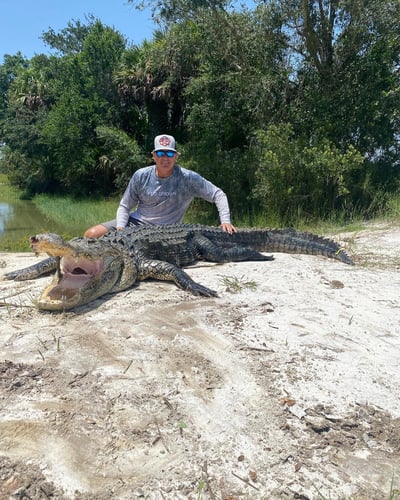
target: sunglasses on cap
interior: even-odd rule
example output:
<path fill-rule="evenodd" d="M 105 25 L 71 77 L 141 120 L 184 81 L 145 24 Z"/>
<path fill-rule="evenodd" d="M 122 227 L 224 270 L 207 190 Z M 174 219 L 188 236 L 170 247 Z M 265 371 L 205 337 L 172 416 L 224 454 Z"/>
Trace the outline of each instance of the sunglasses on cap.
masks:
<path fill-rule="evenodd" d="M 170 150 L 167 151 L 159 150 L 155 152 L 156 156 L 159 157 L 167 156 L 167 157 L 171 158 L 175 156 L 175 152 Z"/>

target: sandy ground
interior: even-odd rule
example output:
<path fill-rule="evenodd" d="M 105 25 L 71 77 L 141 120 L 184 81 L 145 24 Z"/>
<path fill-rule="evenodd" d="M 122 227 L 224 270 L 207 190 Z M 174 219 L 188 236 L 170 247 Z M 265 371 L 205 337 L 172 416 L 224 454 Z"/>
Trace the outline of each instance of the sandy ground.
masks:
<path fill-rule="evenodd" d="M 194 298 L 171 284 L 149 281 L 69 313 L 39 313 L 31 304 L 50 277 L 24 283 L 0 282 L 0 498 L 63 499 L 257 499 L 368 499 L 399 498 L 400 478 L 400 273 L 400 228 L 381 225 L 338 237 L 358 263 L 354 268 L 322 257 L 276 254 L 273 262 L 200 265 L 187 270 L 194 279 L 219 291 L 219 298 Z M 34 254 L 0 254 L 1 272 L 17 269 L 38 261 Z"/>

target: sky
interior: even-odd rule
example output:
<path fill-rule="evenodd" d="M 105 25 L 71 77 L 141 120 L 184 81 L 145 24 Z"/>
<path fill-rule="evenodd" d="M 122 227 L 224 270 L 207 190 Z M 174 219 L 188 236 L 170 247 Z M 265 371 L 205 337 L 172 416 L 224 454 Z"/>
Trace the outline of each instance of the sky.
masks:
<path fill-rule="evenodd" d="M 121 33 L 130 43 L 139 44 L 146 39 L 151 40 L 153 33 L 157 27 L 152 21 L 150 10 L 142 12 L 134 8 L 132 4 L 128 4 L 126 0 L 0 0 L 1 23 L 0 32 L 0 63 L 1 65 L 5 54 L 15 55 L 19 50 L 28 60 L 36 54 L 42 53 L 49 54 L 50 50 L 39 37 L 51 27 L 56 33 L 67 27 L 69 21 L 80 21 L 86 25 L 85 15 L 92 14 L 101 21 L 104 25 L 112 27 Z"/>

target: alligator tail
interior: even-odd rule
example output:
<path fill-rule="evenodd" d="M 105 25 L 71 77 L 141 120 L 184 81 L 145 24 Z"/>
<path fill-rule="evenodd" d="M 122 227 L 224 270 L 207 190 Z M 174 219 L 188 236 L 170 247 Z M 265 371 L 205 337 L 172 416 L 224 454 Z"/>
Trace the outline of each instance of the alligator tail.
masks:
<path fill-rule="evenodd" d="M 258 230 L 256 229 L 242 230 L 232 235 L 237 243 L 244 244 L 260 252 L 277 252 L 316 255 L 320 255 L 343 262 L 350 265 L 354 265 L 353 261 L 342 246 L 333 240 L 310 233 L 306 232 L 301 232 L 290 228 L 284 229 Z"/>

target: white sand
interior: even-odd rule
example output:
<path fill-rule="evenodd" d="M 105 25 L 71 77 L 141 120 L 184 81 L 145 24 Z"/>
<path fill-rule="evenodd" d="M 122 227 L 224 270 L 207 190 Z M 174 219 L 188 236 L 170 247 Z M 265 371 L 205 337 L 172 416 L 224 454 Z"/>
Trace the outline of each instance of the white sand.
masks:
<path fill-rule="evenodd" d="M 0 282 L 0 302 L 11 304 L 0 308 L 0 342 L 1 348 L 0 399 L 0 498 L 25 488 L 32 498 L 42 489 L 61 498 L 88 498 L 213 499 L 314 498 L 387 498 L 400 481 L 400 273 L 400 228 L 381 225 L 338 237 L 358 262 L 354 268 L 322 257 L 276 254 L 273 262 L 197 266 L 187 271 L 196 280 L 219 291 L 218 299 L 195 298 L 168 283 L 144 282 L 130 290 L 106 298 L 74 312 L 61 314 L 41 313 L 29 306 L 50 278 L 21 283 Z M 5 271 L 17 269 L 38 261 L 32 254 L 0 254 Z M 243 287 L 237 294 L 226 289 L 227 277 Z"/>

